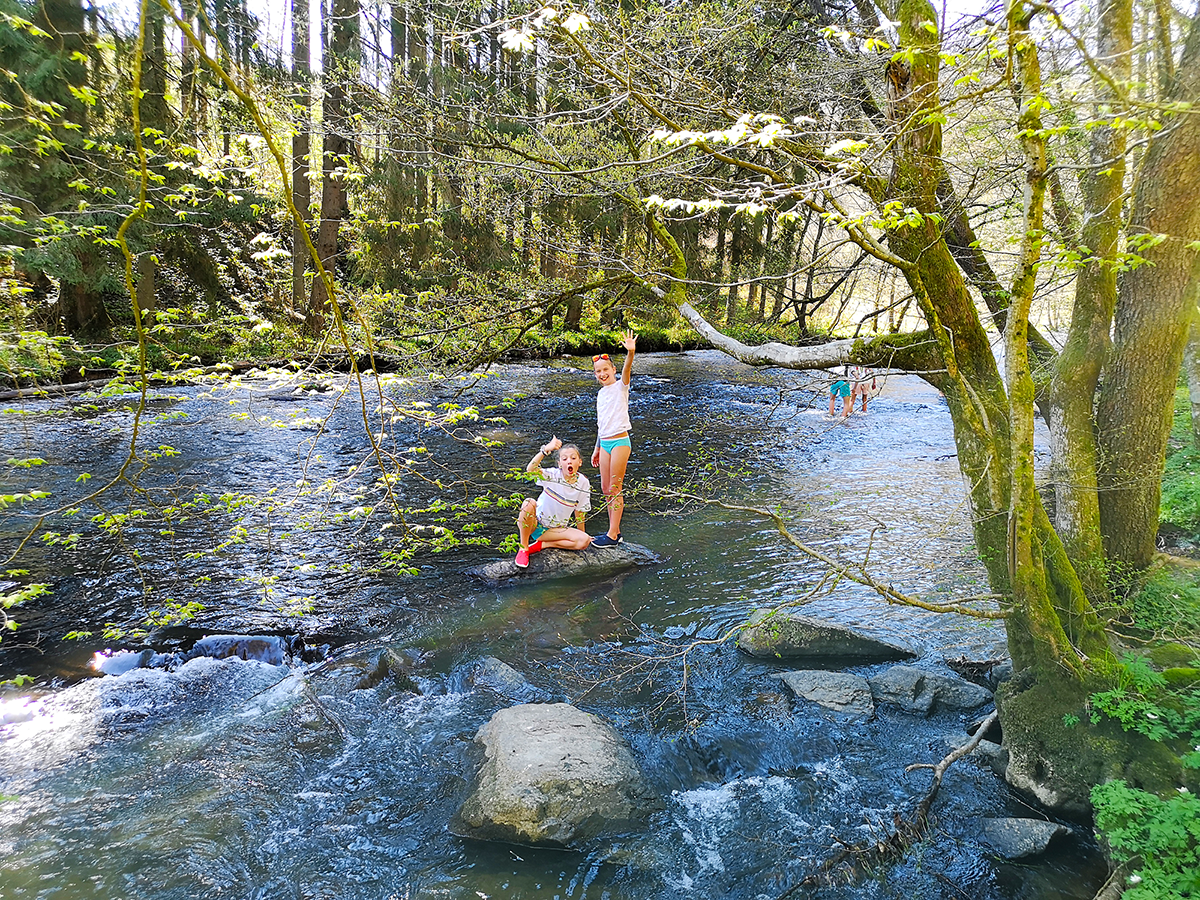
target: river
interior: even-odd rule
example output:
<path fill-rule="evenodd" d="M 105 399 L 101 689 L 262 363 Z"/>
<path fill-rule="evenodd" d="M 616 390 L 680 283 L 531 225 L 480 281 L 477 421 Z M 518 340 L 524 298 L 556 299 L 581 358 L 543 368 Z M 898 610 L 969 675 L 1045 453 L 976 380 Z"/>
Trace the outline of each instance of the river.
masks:
<path fill-rule="evenodd" d="M 870 723 L 849 724 L 791 697 L 774 676 L 783 667 L 743 656 L 728 642 L 698 643 L 690 653 L 685 691 L 680 646 L 724 635 L 754 608 L 809 596 L 824 571 L 780 540 L 773 526 L 744 513 L 650 496 L 648 484 L 781 509 L 799 537 L 826 552 L 869 562 L 876 577 L 918 597 L 986 594 L 984 573 L 974 556 L 948 413 L 935 391 L 913 377 L 890 376 L 867 416 L 828 419 L 824 383 L 798 373 L 751 370 L 712 352 L 638 355 L 633 386 L 634 448 L 624 534 L 660 554 L 663 564 L 599 584 L 579 580 L 500 590 L 480 588 L 461 571 L 500 552 L 466 542 L 407 561 L 417 574 L 380 567 L 397 538 L 378 510 L 379 491 L 358 399 L 338 378 L 298 400 L 271 379 L 154 389 L 139 447 L 159 453 L 137 481 L 44 526 L 61 537 L 28 542 L 17 563 L 52 592 L 13 613 L 24 627 L 0 644 L 0 673 L 37 675 L 37 683 L 0 699 L 0 898 L 538 898 L 777 897 L 841 845 L 875 836 L 926 791 L 928 775 L 905 765 L 939 760 L 972 715 L 940 713 L 923 720 L 883 707 Z M 475 732 L 498 708 L 533 698 L 570 700 L 610 720 L 628 740 L 664 803 L 644 827 L 571 853 L 463 840 L 446 829 L 471 776 L 468 748 Z M 405 417 L 387 426 L 386 447 L 413 468 L 392 486 L 401 504 L 417 507 L 527 489 L 495 473 L 523 464 L 551 434 L 579 442 L 587 459 L 594 437 L 594 383 L 586 359 L 503 366 L 481 379 L 407 379 L 384 388 L 398 402 L 474 404 L 484 419 L 453 435 Z M 899 861 L 808 897 L 1091 898 L 1105 869 L 1087 835 L 1077 834 L 1031 864 L 997 861 L 978 840 L 979 817 L 1033 813 L 988 769 L 964 760 L 945 777 L 931 833 Z M 0 417 L 5 456 L 46 462 L 5 472 L 5 492 L 42 488 L 67 505 L 119 469 L 129 442 L 128 398 L 27 402 Z M 994 624 L 885 605 L 868 590 L 841 579 L 811 599 L 807 612 L 884 631 L 920 649 L 919 666 L 942 669 L 948 657 L 992 658 L 1004 654 L 1003 630 Z M 181 667 L 93 677 L 87 666 L 96 650 L 141 644 L 127 633 L 143 626 L 155 651 L 183 650 L 204 633 L 301 634 L 307 648 L 290 666 L 200 658 Z M 498 542 L 511 528 L 511 512 L 480 504 L 476 511 L 414 514 L 410 519 Z M 473 675 L 487 655 L 509 663 L 532 683 L 525 693 L 492 689 Z M 359 688 L 382 650 L 401 660 L 420 694 L 395 679 Z M 26 534 L 39 507 L 30 503 L 2 514 L 0 541 L 10 551 Z M 148 612 L 189 608 L 195 617 L 145 624 Z M 122 530 L 107 534 L 92 517 L 130 515 Z M 123 641 L 102 638 L 106 622 L 127 632 Z M 63 642 L 66 631 L 87 629 L 91 638 Z"/>

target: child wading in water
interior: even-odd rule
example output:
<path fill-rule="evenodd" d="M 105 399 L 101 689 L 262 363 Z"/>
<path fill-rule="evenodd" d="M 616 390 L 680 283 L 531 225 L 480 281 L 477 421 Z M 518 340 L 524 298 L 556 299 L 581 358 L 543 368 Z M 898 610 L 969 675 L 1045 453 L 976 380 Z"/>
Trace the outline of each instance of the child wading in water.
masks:
<path fill-rule="evenodd" d="M 581 474 L 582 460 L 579 448 L 573 444 L 564 445 L 560 439 L 554 437 L 527 463 L 526 472 L 539 472 L 538 486 L 543 489 L 536 502 L 530 497 L 523 501 L 517 521 L 520 547 L 515 559 L 515 565 L 524 569 L 529 563 L 529 554 L 548 548 L 583 550 L 593 541 L 583 529 L 586 512 L 590 510 L 590 486 L 586 477 Z M 540 468 L 543 457 L 557 450 L 558 467 Z M 577 527 L 570 525 L 573 514 Z"/>
<path fill-rule="evenodd" d="M 597 397 L 598 438 L 591 459 L 592 465 L 600 469 L 602 490 L 607 500 L 609 522 L 607 534 L 599 535 L 592 544 L 598 547 L 612 546 L 622 541 L 620 525 L 623 511 L 623 481 L 631 450 L 628 404 L 632 364 L 636 348 L 636 335 L 628 330 L 622 340 L 627 353 L 620 379 L 608 354 L 600 354 L 593 357 L 594 374 L 601 387 Z"/>

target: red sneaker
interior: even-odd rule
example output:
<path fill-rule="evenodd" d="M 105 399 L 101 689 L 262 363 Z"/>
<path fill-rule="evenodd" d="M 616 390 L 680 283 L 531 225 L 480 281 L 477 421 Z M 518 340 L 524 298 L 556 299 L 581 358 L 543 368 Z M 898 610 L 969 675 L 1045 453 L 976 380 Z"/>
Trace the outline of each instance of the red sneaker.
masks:
<path fill-rule="evenodd" d="M 526 568 L 529 564 L 529 552 L 527 548 L 523 548 L 518 551 L 515 560 L 515 565 L 519 568 Z"/>
<path fill-rule="evenodd" d="M 528 548 L 528 554 L 532 555 L 533 554 L 539 552 L 544 549 L 542 542 L 540 539 L 530 544 Z"/>

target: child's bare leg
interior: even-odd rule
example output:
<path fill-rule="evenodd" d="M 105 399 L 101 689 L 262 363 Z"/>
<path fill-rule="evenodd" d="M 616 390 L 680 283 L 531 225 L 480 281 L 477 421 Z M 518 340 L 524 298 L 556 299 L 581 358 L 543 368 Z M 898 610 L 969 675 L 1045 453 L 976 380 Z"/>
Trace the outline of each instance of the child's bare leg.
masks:
<path fill-rule="evenodd" d="M 536 501 L 528 498 L 523 501 L 518 517 L 517 522 L 519 534 L 519 544 L 521 548 L 528 549 L 531 535 L 536 526 Z"/>
<path fill-rule="evenodd" d="M 831 417 L 835 415 L 835 411 L 836 395 L 831 393 L 829 401 L 829 411 L 828 413 Z"/>
<path fill-rule="evenodd" d="M 607 501 L 609 522 L 608 537 L 615 539 L 619 536 L 624 503 L 623 498 L 623 481 L 628 461 L 631 454 L 631 447 L 621 445 L 613 448 L 611 453 L 601 452 L 601 473 L 602 489 Z"/>
<path fill-rule="evenodd" d="M 540 540 L 544 548 L 583 550 L 592 543 L 592 537 L 580 529 L 571 527 L 546 529 Z"/>

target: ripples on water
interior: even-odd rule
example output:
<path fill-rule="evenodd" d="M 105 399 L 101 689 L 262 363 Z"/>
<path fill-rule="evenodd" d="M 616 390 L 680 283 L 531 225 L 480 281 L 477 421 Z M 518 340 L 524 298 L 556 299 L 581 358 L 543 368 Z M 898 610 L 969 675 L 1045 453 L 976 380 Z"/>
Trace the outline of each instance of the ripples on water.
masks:
<path fill-rule="evenodd" d="M 572 582 L 494 592 L 470 584 L 457 573 L 488 551 L 460 550 L 425 560 L 415 579 L 375 571 L 378 528 L 355 519 L 297 534 L 254 518 L 247 542 L 215 558 L 187 559 L 224 538 L 225 520 L 200 517 L 165 537 L 148 526 L 126 538 L 142 558 L 104 544 L 83 522 L 80 552 L 38 546 L 28 566 L 53 582 L 54 600 L 21 615 L 56 649 L 66 628 L 137 619 L 145 582 L 181 602 L 203 602 L 197 631 L 300 631 L 341 647 L 325 664 L 290 669 L 234 660 L 195 659 L 176 671 L 140 670 L 6 701 L 0 739 L 0 815 L 0 897 L 188 898 L 775 897 L 843 842 L 870 839 L 926 789 L 928 775 L 902 773 L 906 763 L 939 759 L 966 717 L 943 714 L 925 722 L 883 708 L 870 724 L 848 725 L 786 696 L 771 664 L 742 658 L 728 643 L 700 645 L 690 653 L 686 694 L 677 649 L 691 639 L 720 637 L 753 607 L 803 597 L 821 575 L 762 522 L 716 508 L 680 510 L 641 495 L 626 516 L 625 533 L 664 556 L 663 566 L 601 585 Z M 793 374 L 749 371 L 713 353 L 638 356 L 634 386 L 635 447 L 629 481 L 677 484 L 686 470 L 714 458 L 745 463 L 746 473 L 721 489 L 728 499 L 782 508 L 800 537 L 826 551 L 860 559 L 870 541 L 875 575 L 915 594 L 978 593 L 984 576 L 973 555 L 947 412 L 933 391 L 912 379 L 891 379 L 867 415 L 842 423 L 826 419 L 824 385 Z M 484 655 L 498 656 L 528 676 L 545 697 L 574 700 L 618 725 L 666 801 L 645 828 L 575 853 L 464 841 L 445 830 L 472 774 L 466 751 L 478 726 L 513 699 L 471 684 L 470 669 Z M 182 451 L 143 480 L 157 495 L 261 491 L 293 484 L 309 426 L 278 427 L 328 414 L 329 426 L 309 464 L 309 480 L 340 477 L 367 452 L 355 405 L 324 394 L 293 404 L 184 387 L 155 411 L 187 413 L 151 426 L 146 440 Z M 947 775 L 932 837 L 885 871 L 817 893 L 829 897 L 1090 897 L 1096 886 L 1093 851 L 1076 842 L 1034 868 L 995 864 L 974 839 L 978 816 L 1024 811 L 990 772 L 965 761 Z M 499 464 L 521 466 L 550 432 L 587 446 L 592 439 L 594 380 L 575 365 L 507 367 L 469 396 L 480 407 L 517 392 L 530 395 L 509 412 Z M 128 413 L 114 410 L 80 416 L 5 417 L 3 438 L 11 456 L 43 456 L 49 465 L 25 477 L 68 497 L 82 468 L 100 477 L 120 462 Z M 1003 633 L 978 622 L 882 605 L 859 586 L 841 583 L 810 611 L 890 632 L 923 649 L 922 666 L 964 653 L 983 658 L 1003 651 Z M 371 689 L 354 689 L 384 647 L 404 653 L 422 697 L 387 679 Z M 456 471 L 485 480 L 478 454 L 431 440 L 431 448 Z M 71 675 L 94 645 L 44 663 L 44 670 Z M 349 489 L 327 500 L 334 511 L 352 511 L 368 495 Z M 511 527 L 504 514 L 483 514 L 496 541 Z M 304 596 L 315 597 L 313 610 L 297 617 L 280 611 Z M 5 543 L 18 539 L 24 522 L 0 521 Z M 406 504 L 429 498 L 415 482 L 404 486 Z M 398 439 L 405 446 L 422 438 L 411 428 Z"/>

